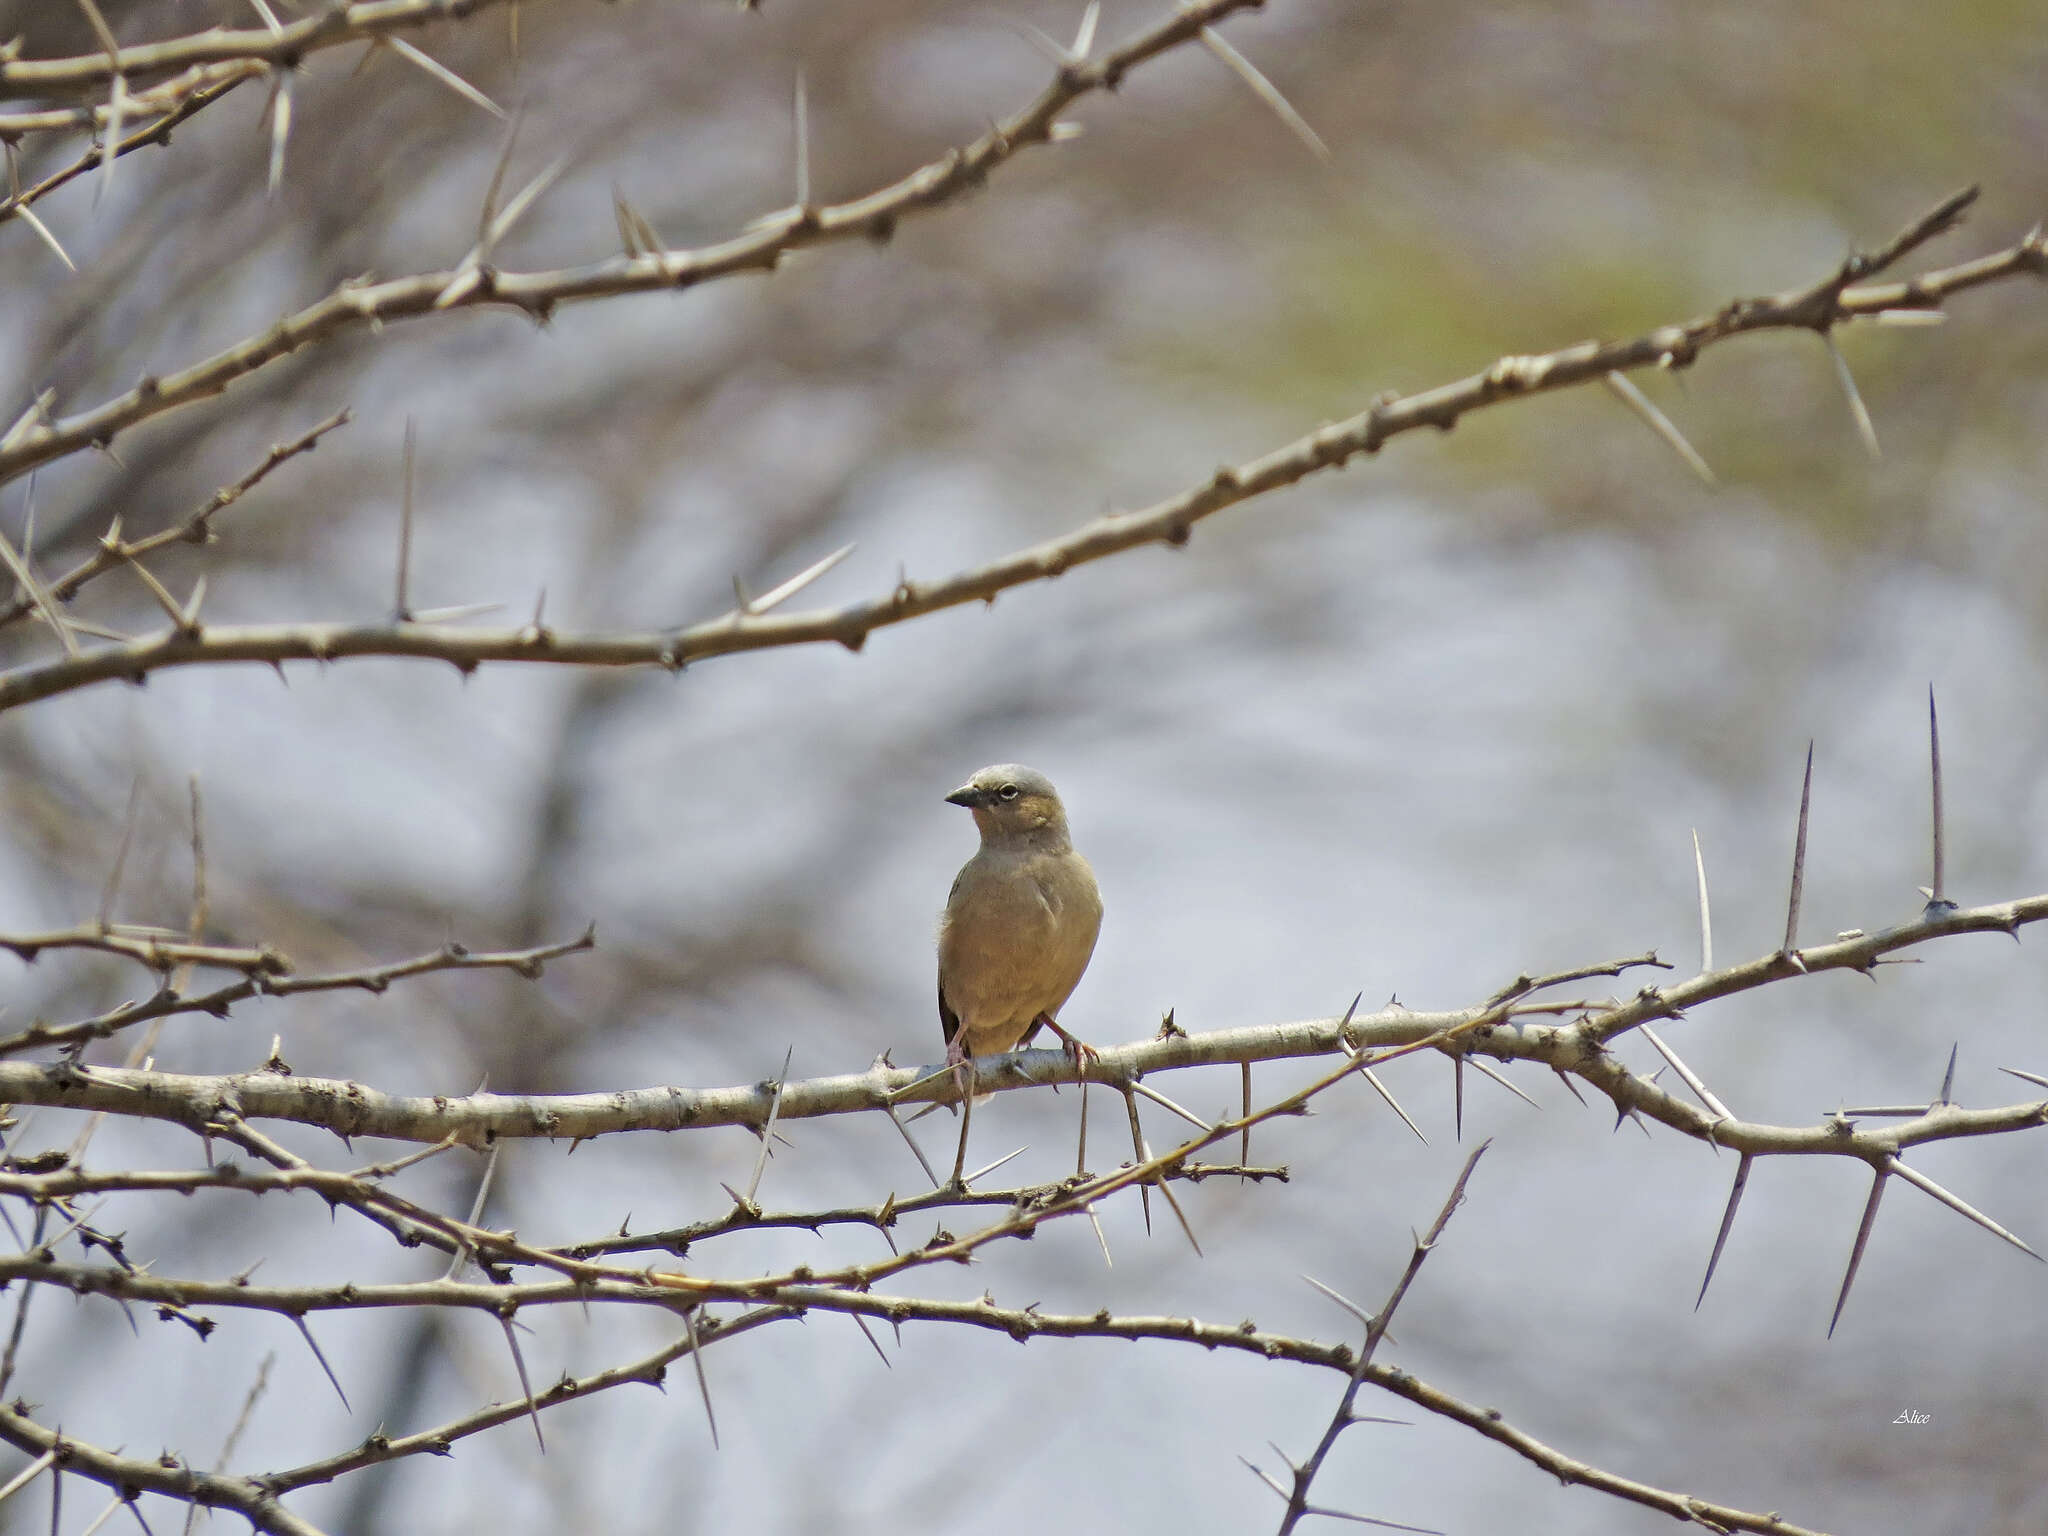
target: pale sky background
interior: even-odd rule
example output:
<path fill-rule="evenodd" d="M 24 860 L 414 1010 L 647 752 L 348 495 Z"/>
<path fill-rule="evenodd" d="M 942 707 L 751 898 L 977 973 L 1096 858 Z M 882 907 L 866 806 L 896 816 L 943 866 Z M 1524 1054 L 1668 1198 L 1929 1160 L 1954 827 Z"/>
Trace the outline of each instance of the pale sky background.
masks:
<path fill-rule="evenodd" d="M 1953 894 L 1967 903 L 2046 891 L 2048 316 L 2038 284 L 1960 297 L 1945 328 L 1842 335 L 1886 452 L 1867 459 L 1818 341 L 1777 335 L 1718 349 L 1686 378 L 1643 380 L 1723 478 L 1712 492 L 1599 390 L 1501 408 L 1202 524 L 1185 550 L 1147 550 L 837 647 L 719 660 L 667 676 L 374 663 L 184 672 L 78 693 L 0 719 L 0 930 L 64 924 L 94 911 L 135 775 L 144 801 L 121 917 L 183 920 L 185 778 L 204 783 L 216 931 L 319 967 L 600 932 L 539 987 L 480 975 L 173 1023 L 157 1061 L 177 1071 L 252 1067 L 278 1032 L 295 1070 L 444 1093 L 724 1083 L 937 1059 L 931 926 L 973 831 L 940 797 L 982 762 L 1025 760 L 1059 783 L 1108 904 L 1101 947 L 1065 1021 L 1096 1042 L 1336 1013 L 1353 997 L 1459 1007 L 1515 976 L 1658 949 L 1684 972 L 1698 963 L 1691 832 L 1705 845 L 1723 963 L 1777 947 L 1803 752 L 1816 743 L 1806 935 L 1901 921 L 1927 878 L 1925 691 L 1942 699 Z M 850 540 L 857 552 L 799 602 L 844 602 L 980 562 L 1114 508 L 1148 504 L 1398 389 L 1811 282 L 1972 180 L 1984 200 L 1927 265 L 2006 246 L 2048 211 L 2048 35 L 2029 6 L 1809 3 L 1772 8 L 1276 0 L 1224 27 L 1330 143 L 1322 166 L 1212 57 L 1188 51 L 1074 111 L 1088 131 L 897 235 L 687 293 L 564 308 L 544 331 L 513 315 L 466 312 L 347 338 L 39 479 L 39 544 L 53 565 L 121 512 L 131 533 L 173 519 L 284 438 L 346 404 L 356 421 L 221 519 L 222 543 L 162 562 L 174 591 L 207 569 L 211 619 L 366 618 L 389 609 L 404 423 L 420 432 L 415 603 L 534 602 L 561 628 L 648 628 L 711 616 Z M 1910 1190 L 1891 1192 L 1841 1327 L 1825 1332 L 1869 1176 L 1837 1162 L 1759 1165 L 1712 1292 L 1692 1308 L 1734 1163 L 1658 1128 L 1647 1136 L 1518 1067 L 1541 1112 L 1472 1077 L 1464 1137 L 1496 1140 L 1383 1356 L 1607 1471 L 1858 1536 L 2000 1536 L 2048 1522 L 2048 1272 Z M 1334 1375 L 1155 1344 L 1033 1343 L 910 1325 L 885 1370 L 850 1322 L 821 1315 L 706 1352 L 725 1445 L 714 1453 L 688 1375 L 550 1413 L 545 1460 L 522 1423 L 292 1503 L 333 1532 L 1269 1530 L 1279 1505 L 1237 1461 L 1309 1450 L 1342 1388 Z M 500 259 L 533 268 L 611 253 L 614 184 L 674 243 L 714 240 L 789 198 L 791 80 L 807 72 L 818 193 L 841 198 L 899 174 L 1027 101 L 1048 70 L 1014 22 L 1071 37 L 1079 6 L 774 0 L 757 16 L 718 3 L 525 5 L 516 71 L 497 19 L 420 41 L 499 100 L 527 107 L 513 177 L 573 159 Z M 101 206 L 82 182 L 41 207 L 84 269 L 68 277 L 24 229 L 1 229 L 0 350 L 13 400 L 53 383 L 71 409 L 233 341 L 352 274 L 448 266 L 468 247 L 502 132 L 420 71 L 340 49 L 311 67 L 279 197 L 265 202 L 255 90 L 127 160 Z M 1448 1071 L 1410 1060 L 1390 1073 L 1428 1148 L 1355 1084 L 1258 1141 L 1292 1181 L 1184 1195 L 1207 1257 L 1128 1207 L 1105 1213 L 1114 1270 L 1080 1227 L 911 1283 L 919 1293 L 1206 1317 L 1338 1340 L 1354 1328 L 1301 1274 L 1375 1305 L 1457 1172 Z M 33 1315 L 17 1389 L 87 1439 L 210 1463 L 266 1352 L 278 1363 L 235 1465 L 257 1471 L 436 1422 L 518 1389 L 494 1324 L 335 1316 L 315 1325 L 355 1407 L 345 1411 L 288 1325 L 229 1315 L 214 1337 L 47 1297 Z M 1958 1099 L 1979 1106 L 2027 1096 L 1999 1065 L 2048 1073 L 2043 940 L 1982 937 L 1703 1009 L 1666 1036 L 1744 1117 L 1808 1125 L 1839 1105 L 1925 1100 L 1959 1042 Z M 1669 1518 L 1556 1483 L 1468 1431 L 1428 1422 L 1351 1430 L 1316 1485 L 1318 1502 L 1447 1531 L 1653 1532 Z M 488 1219 L 552 1241 L 716 1214 L 755 1148 L 735 1131 L 510 1149 Z M 310 1203 L 211 1199 L 103 1212 L 163 1274 L 412 1278 L 440 1267 Z M 910 1193 L 923 1177 L 885 1126 L 805 1122 L 762 1186 L 780 1207 Z M 2048 1235 L 2042 1133 L 1930 1148 L 1914 1162 L 2039 1245 Z M 135 992 L 132 969 L 0 957 L 9 1017 L 76 1018 Z M 1026 1180 L 1072 1167 L 1070 1095 L 1005 1095 L 974 1128 Z M 653 1349 L 670 1322 L 562 1313 L 525 1341 L 537 1382 Z M 702 1249 L 721 1270 L 881 1251 L 859 1232 Z M 243 5 L 106 6 L 124 41 L 249 15 Z M 189 1135 L 108 1124 L 92 1159 L 190 1166 Z M 0 24 L 42 52 L 90 46 L 66 8 L 8 3 Z M 463 1210 L 478 1170 L 443 1158 L 401 1187 Z M 109 577 L 82 607 L 101 622 L 151 624 L 141 592 Z M 1234 1070 L 1163 1085 L 1199 1112 L 1234 1101 Z M 0 1528 L 48 1529 L 42 1491 L 0 1505 Z M 1106 41 L 1151 24 L 1161 7 L 1108 0 Z M 284 1135 L 309 1157 L 350 1165 L 331 1137 Z M 49 649 L 17 626 L 0 666 Z M 1259 1069 L 1274 1095 L 1308 1067 Z M 66 1531 L 100 1507 L 66 1493 Z M 76 1133 L 46 1112 L 26 1140 Z"/>

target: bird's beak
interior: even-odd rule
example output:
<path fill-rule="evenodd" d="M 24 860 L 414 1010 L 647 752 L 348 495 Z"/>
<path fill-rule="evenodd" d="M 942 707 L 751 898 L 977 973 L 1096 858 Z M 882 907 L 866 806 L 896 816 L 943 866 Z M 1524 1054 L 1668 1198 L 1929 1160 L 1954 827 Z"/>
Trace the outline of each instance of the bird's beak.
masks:
<path fill-rule="evenodd" d="M 947 803 L 972 809 L 979 807 L 985 800 L 985 792 L 969 784 L 962 786 L 944 797 Z"/>

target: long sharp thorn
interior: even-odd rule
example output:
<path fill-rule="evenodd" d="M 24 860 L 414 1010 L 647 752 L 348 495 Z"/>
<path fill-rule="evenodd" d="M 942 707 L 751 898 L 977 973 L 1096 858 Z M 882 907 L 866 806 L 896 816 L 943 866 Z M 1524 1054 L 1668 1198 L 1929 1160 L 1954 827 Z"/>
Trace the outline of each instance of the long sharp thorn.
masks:
<path fill-rule="evenodd" d="M 1783 952 L 1789 955 L 1795 952 L 1800 909 L 1803 893 L 1804 869 L 1807 850 L 1814 748 L 1810 740 L 1806 759 L 1796 837 Z"/>
<path fill-rule="evenodd" d="M 1271 81 L 1239 51 L 1210 26 L 1201 28 L 1201 40 L 1214 56 L 1233 72 L 1315 157 L 1326 164 L 1333 159 L 1329 147 Z"/>
<path fill-rule="evenodd" d="M 1930 1178 L 1894 1157 L 1887 1160 L 1887 1169 L 1955 1211 L 2038 1261 L 2048 1262 L 2029 1245 L 1994 1220 L 1951 1193 Z"/>
<path fill-rule="evenodd" d="M 522 1351 L 518 1346 L 512 1320 L 506 1316 L 500 1316 L 499 1320 L 515 1365 L 516 1374 L 523 1394 L 539 1448 L 544 1455 L 546 1450 L 537 1404 L 530 1382 Z"/>
<path fill-rule="evenodd" d="M 1584 1107 L 1588 1107 L 1587 1102 L 1569 1076 L 1560 1068 L 1553 1068 L 1553 1070 L 1570 1093 Z"/>
<path fill-rule="evenodd" d="M 1079 1132 L 1077 1142 L 1076 1177 L 1081 1178 L 1086 1172 L 1087 1133 L 1088 1127 L 1088 1084 L 1084 1079 L 1079 1086 L 1081 1103 Z"/>
<path fill-rule="evenodd" d="M 965 1176 L 965 1184 L 970 1185 L 1019 1156 L 1028 1149 L 1028 1145 L 1018 1148 L 971 1174 Z"/>
<path fill-rule="evenodd" d="M 1675 452 L 1703 483 L 1711 487 L 1718 485 L 1718 480 L 1711 468 L 1673 422 L 1624 374 L 1610 370 L 1604 377 L 1604 384 L 1626 406 L 1662 441 Z"/>
<path fill-rule="evenodd" d="M 480 1226 L 504 1146 L 503 1140 L 494 1141 L 483 1172 L 480 1178 L 465 1225 L 473 1229 Z M 472 1256 L 472 1250 L 466 1240 L 459 1240 L 457 1250 L 451 1257 L 449 1265 L 442 1277 L 444 1283 L 453 1280 Z"/>
<path fill-rule="evenodd" d="M 1640 1032 L 1710 1110 L 1722 1119 L 1733 1119 L 1732 1114 L 1649 1025 L 1643 1025 Z"/>
<path fill-rule="evenodd" d="M 28 205 L 16 202 L 9 210 L 12 216 L 22 219 L 69 270 L 75 273 L 78 269 L 59 240 L 43 221 Z"/>
<path fill-rule="evenodd" d="M 1126 1088 L 1123 1094 L 1126 1104 L 1135 1162 L 1141 1164 L 1150 1160 L 1143 1137 L 1134 1095 Z M 1147 1236 L 1151 1236 L 1151 1226 L 1149 1202 L 1149 1183 L 1141 1183 L 1139 1187 Z"/>
<path fill-rule="evenodd" d="M 281 183 L 292 121 L 293 93 L 295 73 L 287 68 L 278 78 L 278 87 L 272 106 L 272 132 L 266 184 L 266 196 L 274 196 Z"/>
<path fill-rule="evenodd" d="M 1241 1116 L 1246 1122 L 1240 1134 L 1240 1166 L 1250 1166 L 1249 1154 L 1251 1131 L 1250 1119 L 1252 1112 L 1252 1062 L 1246 1061 L 1241 1063 L 1242 1107 Z M 1241 1175 L 1241 1184 L 1245 1179 Z"/>
<path fill-rule="evenodd" d="M 3 1502 L 55 1463 L 58 1455 L 57 1449 L 51 1448 L 31 1463 L 0 1489 L 0 1502 Z"/>
<path fill-rule="evenodd" d="M 1369 1329 L 1375 1320 L 1372 1315 L 1331 1287 L 1309 1275 L 1303 1274 L 1302 1279 L 1348 1312 L 1362 1324 Z"/>
<path fill-rule="evenodd" d="M 1950 906 L 1946 893 L 1943 782 L 1935 694 L 1930 685 L 1928 698 L 1930 738 L 1932 844 L 1932 883 L 1930 905 Z"/>
<path fill-rule="evenodd" d="M 1745 1152 L 1740 1155 L 1730 1194 L 1695 1305 L 1696 1312 L 1702 1303 L 1725 1246 L 1750 1173 L 1753 1154 Z"/>
<path fill-rule="evenodd" d="M 345 1410 L 352 1412 L 348 1399 L 335 1373 L 310 1330 L 303 1316 L 292 1316 L 293 1321 L 342 1402 Z"/>
<path fill-rule="evenodd" d="M 701 1341 L 696 1324 L 696 1307 L 684 1309 L 683 1318 L 690 1347 L 690 1353 L 714 1448 L 719 1448 L 719 1439 L 706 1371 L 702 1359 Z"/>
<path fill-rule="evenodd" d="M 1999 1071 L 2012 1075 L 2041 1087 L 2048 1088 L 2048 1078 L 2018 1069 L 2000 1067 Z"/>
<path fill-rule="evenodd" d="M 752 1206 L 771 1151 L 771 1137 L 780 1112 L 793 1054 L 793 1043 L 786 1052 L 785 1063 L 777 1081 L 764 1124 L 760 1133 L 761 1144 L 742 1204 Z"/>
<path fill-rule="evenodd" d="M 1532 1107 L 1540 1110 L 1541 1106 L 1532 1098 L 1518 1087 L 1502 1072 L 1480 1057 L 1474 1057 L 1469 1059 L 1472 1067 Z"/>
<path fill-rule="evenodd" d="M 1462 1141 L 1462 1118 L 1464 1098 L 1464 1059 L 1462 1053 L 1453 1056 L 1454 1070 L 1454 1140 Z"/>
<path fill-rule="evenodd" d="M 808 115 L 806 78 L 800 65 L 796 74 L 793 104 L 793 132 L 795 143 L 795 206 L 800 210 L 808 210 L 811 205 L 811 173 L 808 138 Z"/>
<path fill-rule="evenodd" d="M 1186 1237 L 1197 1256 L 1203 1256 L 1203 1252 L 1189 1222 L 1168 1181 L 1161 1179 L 1158 1185 L 1163 1196 L 1179 1222 Z"/>
<path fill-rule="evenodd" d="M 98 927 L 103 933 L 110 927 L 114 908 L 119 892 L 135 829 L 141 784 L 139 775 L 133 782 L 124 817 L 123 829 L 114 861 L 103 889 L 98 915 Z"/>
<path fill-rule="evenodd" d="M 848 1313 L 883 1363 L 885 1367 L 893 1370 L 893 1365 L 870 1330 L 865 1319 L 858 1313 Z"/>
<path fill-rule="evenodd" d="M 1953 1103 L 1951 1096 L 1960 1042 L 1952 1043 L 1951 1053 L 1945 1072 L 1944 1079 L 1935 1102 L 1942 1105 Z"/>
<path fill-rule="evenodd" d="M 1206 1133 L 1212 1132 L 1215 1128 L 1195 1114 L 1164 1095 L 1133 1078 L 1129 1084 L 1131 1089 L 1167 1109 Z"/>
<path fill-rule="evenodd" d="M 1362 1075 L 1410 1130 L 1424 1145 L 1428 1145 L 1426 1135 L 1420 1131 L 1419 1127 L 1405 1111 L 1379 1077 L 1370 1067 L 1361 1068 Z"/>
<path fill-rule="evenodd" d="M 571 158 L 564 154 L 552 162 L 528 182 L 490 223 L 478 261 L 488 261 L 495 246 L 507 236 L 525 214 L 567 168 Z"/>
<path fill-rule="evenodd" d="M 1822 336 L 1832 361 L 1836 376 L 1852 415 L 1861 442 L 1869 456 L 1874 460 L 1881 459 L 1882 453 L 1870 413 L 1862 397 L 1852 374 L 1831 333 L 1823 332 Z"/>
<path fill-rule="evenodd" d="M 1106 1268 L 1113 1268 L 1113 1258 L 1097 1213 L 1092 1202 L 1083 1208 L 1088 1216 L 1104 1256 Z"/>
<path fill-rule="evenodd" d="M 508 114 L 481 91 L 412 44 L 397 36 L 381 35 L 377 42 L 392 48 L 452 91 L 501 120 L 507 119 Z"/>
<path fill-rule="evenodd" d="M 1865 1206 L 1855 1241 L 1828 1330 L 1828 1337 L 1832 1336 L 1846 1303 L 1852 1284 L 1864 1255 L 1887 1180 L 1888 1172 L 1887 1168 L 1879 1167 L 1874 1172 L 1873 1185 Z"/>
<path fill-rule="evenodd" d="M 1713 970 L 1713 955 L 1711 913 L 1706 875 L 1700 838 L 1696 828 L 1692 832 L 1695 855 L 1701 931 L 1701 973 L 1708 974 Z"/>
<path fill-rule="evenodd" d="M 849 543 L 768 592 L 741 604 L 743 615 L 751 617 L 766 613 L 796 594 L 834 568 L 853 552 L 857 545 Z"/>
<path fill-rule="evenodd" d="M 1100 15 L 1100 0 L 1090 0 L 1078 29 L 1069 53 L 1075 62 L 1085 62 L 1092 52 Z"/>
<path fill-rule="evenodd" d="M 479 252 L 486 252 L 491 239 L 491 230 L 496 217 L 505 176 L 512 158 L 523 121 L 523 108 L 515 113 L 507 125 L 504 142 L 481 206 L 477 225 L 476 246 Z"/>
<path fill-rule="evenodd" d="M 1251 1473 L 1282 1499 L 1291 1502 L 1292 1495 L 1275 1480 L 1272 1476 L 1240 1454 L 1238 1459 Z"/>
<path fill-rule="evenodd" d="M 414 419 L 407 417 L 403 449 L 401 524 L 396 576 L 395 618 L 402 623 L 410 620 L 409 599 L 409 564 L 413 529 L 416 429 Z"/>
<path fill-rule="evenodd" d="M 67 654 L 74 657 L 80 654 L 80 648 L 71 626 L 59 611 L 49 591 L 35 575 L 25 559 L 17 554 L 4 535 L 0 533 L 0 558 L 27 598 L 54 631 Z"/>

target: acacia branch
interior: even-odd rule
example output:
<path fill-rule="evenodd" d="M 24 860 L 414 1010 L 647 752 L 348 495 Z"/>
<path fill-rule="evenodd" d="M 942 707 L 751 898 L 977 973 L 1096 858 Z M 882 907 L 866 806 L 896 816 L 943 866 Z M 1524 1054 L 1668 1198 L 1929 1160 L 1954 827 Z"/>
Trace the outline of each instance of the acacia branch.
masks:
<path fill-rule="evenodd" d="M 0 1439 L 34 1456 L 54 1452 L 53 1470 L 60 1473 L 72 1473 L 107 1487 L 120 1500 L 132 1504 L 139 1492 L 157 1493 L 185 1503 L 232 1511 L 248 1520 L 254 1529 L 280 1536 L 322 1536 L 320 1529 L 282 1507 L 274 1493 L 253 1479 L 206 1472 L 185 1464 L 169 1454 L 150 1460 L 128 1458 L 88 1444 L 35 1422 L 19 1403 L 0 1405 Z"/>
<path fill-rule="evenodd" d="M 1052 141 L 1060 114 L 1086 94 L 1114 89 L 1132 68 L 1189 41 L 1234 11 L 1257 8 L 1264 0 L 1189 0 L 1156 26 L 1095 60 L 1065 63 L 1034 101 L 978 138 L 861 197 L 835 204 L 786 208 L 739 235 L 711 246 L 621 256 L 575 268 L 522 274 L 480 265 L 388 280 L 345 282 L 327 297 L 282 319 L 266 331 L 173 374 L 146 377 L 124 395 L 60 422 L 27 417 L 0 442 L 0 483 L 67 454 L 111 444 L 119 432 L 167 411 L 218 395 L 236 381 L 345 330 L 490 304 L 509 305 L 543 319 L 561 302 L 685 288 L 733 274 L 772 270 L 792 251 L 853 239 L 886 240 L 903 217 L 944 206 L 976 188 L 1024 148 Z M 270 46 L 272 34 L 253 32 L 245 35 Z M 406 0 L 408 8 L 426 9 L 423 0 Z"/>
<path fill-rule="evenodd" d="M 1803 949 L 1794 957 L 1780 952 L 1592 1010 L 1582 1020 L 1553 1024 L 1526 1022 L 1552 1010 L 1525 998 L 1530 983 L 1521 980 L 1477 1007 L 1424 1013 L 1396 1006 L 1371 1014 L 1166 1036 L 1105 1048 L 1079 1065 L 1063 1050 L 1027 1050 L 977 1060 L 977 1091 L 996 1092 L 1085 1081 L 1115 1088 L 1153 1073 L 1225 1064 L 1448 1047 L 1508 1061 L 1532 1061 L 1575 1075 L 1683 1133 L 1724 1146 L 1775 1154 L 1850 1153 L 1870 1160 L 1919 1141 L 2022 1129 L 2040 1120 L 2035 1104 L 1974 1111 L 1946 1105 L 1882 1133 L 1763 1125 L 1714 1117 L 1629 1072 L 1606 1051 L 1606 1040 L 1647 1020 L 1677 1017 L 1687 1007 L 1830 971 L 1869 972 L 1881 956 L 1964 933 L 2010 933 L 2048 918 L 2048 894 L 1979 907 L 1930 907 L 1912 922 Z M 716 1089 L 663 1086 L 579 1094 L 423 1096 L 390 1094 L 352 1081 L 294 1076 L 266 1069 L 242 1074 L 196 1075 L 61 1063 L 0 1062 L 0 1102 L 49 1105 L 170 1121 L 202 1130 L 226 1105 L 247 1119 L 277 1119 L 322 1127 L 341 1135 L 482 1145 L 501 1137 L 586 1138 L 619 1132 L 764 1125 L 779 1088 L 773 1080 Z M 943 1070 L 876 1065 L 865 1071 L 780 1084 L 780 1122 L 946 1100 L 953 1091 Z"/>
<path fill-rule="evenodd" d="M 426 27 L 437 22 L 463 20 L 478 12 L 517 0 L 359 0 L 355 3 L 323 4 L 314 14 L 274 29 L 217 27 L 161 41 L 73 56 L 43 59 L 10 58 L 0 62 L 0 92 L 13 96 L 101 90 L 117 78 L 132 81 L 198 66 L 239 61 L 293 69 L 312 54 L 339 46 Z"/>
<path fill-rule="evenodd" d="M 933 583 L 901 581 L 888 594 L 831 610 L 757 614 L 740 611 L 671 631 L 563 635 L 535 622 L 513 630 L 398 622 L 171 627 L 155 635 L 0 673 L 0 712 L 108 680 L 144 681 L 154 671 L 185 666 L 380 656 L 440 660 L 466 673 L 489 661 L 588 666 L 658 666 L 673 671 L 708 657 L 826 641 L 858 650 L 872 631 L 996 595 L 1147 544 L 1184 544 L 1197 521 L 1375 451 L 1394 436 L 1428 427 L 1447 430 L 1469 411 L 1605 379 L 1608 374 L 1656 366 L 1687 367 L 1703 350 L 1734 337 L 1765 331 L 1823 329 L 1849 318 L 1908 308 L 1935 309 L 1953 293 L 2022 275 L 2048 273 L 2048 236 L 2035 234 L 2002 252 L 1894 284 L 1836 287 L 1838 274 L 1811 288 L 1773 297 L 1735 301 L 1708 315 L 1618 343 L 1583 343 L 1541 355 L 1503 358 L 1479 375 L 1413 394 L 1384 396 L 1367 410 L 1239 466 L 1221 468 L 1204 484 L 1140 511 L 1107 514 L 1058 537 Z M 25 418 L 17 444 L 0 446 L 0 476 L 67 452 L 146 414 L 169 392 L 220 388 L 236 369 L 232 353 L 68 422 L 39 427 Z M 284 323 L 277 345 L 289 350 L 321 334 L 349 304 L 337 298 Z M 564 274 L 498 279 L 498 293 L 556 291 Z M 450 275 L 440 274 L 408 292 L 424 306 Z M 1943 205 L 1948 221 L 1920 220 L 1913 230 L 1950 227 L 1960 194 Z M 1902 237 L 1879 254 L 1893 260 L 1911 246 Z M 1871 270 L 1876 258 L 1857 258 L 1845 270 Z M 607 276 L 594 291 L 623 291 Z M 360 294 L 387 293 L 389 283 Z"/>
<path fill-rule="evenodd" d="M 217 965 L 232 956 L 231 968 L 245 970 L 244 979 L 202 992 L 189 992 L 168 984 L 147 1000 L 126 1002 L 93 1018 L 59 1024 L 39 1021 L 12 1035 L 0 1036 L 0 1057 L 54 1045 L 72 1049 L 138 1024 L 195 1011 L 225 1018 L 233 1005 L 258 996 L 277 997 L 353 989 L 381 996 L 396 982 L 449 971 L 503 969 L 537 980 L 548 961 L 595 947 L 594 929 L 574 939 L 513 951 L 474 951 L 454 942 L 413 958 L 347 971 L 297 976 L 288 957 L 271 948 L 198 951 L 207 958 L 196 958 L 193 946 L 158 946 L 155 941 L 127 940 L 115 943 L 94 931 L 59 934 L 79 947 L 116 953 L 163 973 L 175 964 L 198 963 Z M 51 935 L 0 935 L 0 947 L 32 961 Z M 265 1070 L 289 1072 L 281 1062 L 267 1065 Z"/>

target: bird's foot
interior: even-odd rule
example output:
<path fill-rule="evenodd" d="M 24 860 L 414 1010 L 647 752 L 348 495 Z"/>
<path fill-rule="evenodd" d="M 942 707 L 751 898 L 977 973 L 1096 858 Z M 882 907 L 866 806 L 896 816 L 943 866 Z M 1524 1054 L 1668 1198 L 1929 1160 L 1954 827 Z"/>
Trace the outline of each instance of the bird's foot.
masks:
<path fill-rule="evenodd" d="M 1036 1022 L 1038 1026 L 1048 1028 L 1062 1043 L 1063 1049 L 1072 1060 L 1077 1071 L 1083 1071 L 1089 1061 L 1099 1061 L 1100 1053 L 1096 1048 L 1074 1036 L 1048 1015 L 1041 1014 Z"/>
<path fill-rule="evenodd" d="M 963 1103 L 969 1099 L 969 1079 L 973 1072 L 972 1062 L 960 1037 L 957 1033 L 947 1048 L 946 1063 L 951 1072 L 956 1093 Z"/>

